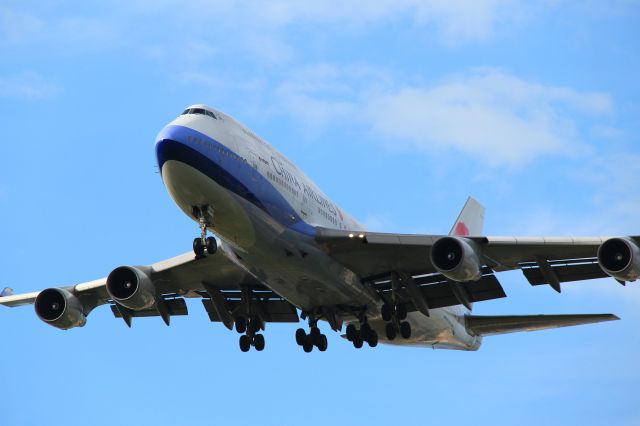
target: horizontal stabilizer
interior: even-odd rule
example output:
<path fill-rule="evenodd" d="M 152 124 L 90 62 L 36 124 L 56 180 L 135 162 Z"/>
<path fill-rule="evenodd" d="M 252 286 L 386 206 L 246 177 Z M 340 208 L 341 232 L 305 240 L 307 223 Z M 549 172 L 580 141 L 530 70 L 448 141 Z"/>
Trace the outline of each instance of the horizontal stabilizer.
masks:
<path fill-rule="evenodd" d="M 612 314 L 579 314 L 573 315 L 528 315 L 506 316 L 466 316 L 466 329 L 473 334 L 482 336 L 524 331 L 533 331 L 570 326 L 580 325 L 607 321 L 618 320 L 620 319 Z"/>

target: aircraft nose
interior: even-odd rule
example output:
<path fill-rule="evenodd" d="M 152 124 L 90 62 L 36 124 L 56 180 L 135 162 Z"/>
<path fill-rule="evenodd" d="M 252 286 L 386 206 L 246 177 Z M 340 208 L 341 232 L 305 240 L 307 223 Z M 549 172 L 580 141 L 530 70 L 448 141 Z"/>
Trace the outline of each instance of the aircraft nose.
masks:
<path fill-rule="evenodd" d="M 188 135 L 184 128 L 179 127 L 181 126 L 168 125 L 160 131 L 156 138 L 156 143 L 155 147 L 157 164 L 160 171 L 162 174 L 162 167 L 166 161 L 178 159 L 179 155 L 180 149 L 188 145 Z"/>

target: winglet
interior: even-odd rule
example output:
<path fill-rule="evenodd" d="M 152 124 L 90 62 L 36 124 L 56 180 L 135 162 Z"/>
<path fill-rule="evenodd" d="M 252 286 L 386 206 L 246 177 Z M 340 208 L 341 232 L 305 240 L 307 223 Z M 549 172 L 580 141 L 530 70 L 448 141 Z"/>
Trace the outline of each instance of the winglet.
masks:
<path fill-rule="evenodd" d="M 485 209 L 478 201 L 471 197 L 469 197 L 454 224 L 449 234 L 449 235 L 466 236 L 478 236 L 482 235 L 483 229 Z"/>
<path fill-rule="evenodd" d="M 5 287 L 0 293 L 0 297 L 4 297 L 13 295 L 14 294 L 13 289 L 9 287 Z"/>

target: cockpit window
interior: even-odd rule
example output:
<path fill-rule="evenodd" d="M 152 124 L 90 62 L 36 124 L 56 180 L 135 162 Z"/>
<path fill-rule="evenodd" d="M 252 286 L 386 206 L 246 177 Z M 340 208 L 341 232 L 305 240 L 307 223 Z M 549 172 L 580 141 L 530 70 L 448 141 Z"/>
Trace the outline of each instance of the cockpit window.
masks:
<path fill-rule="evenodd" d="M 213 112 L 206 110 L 202 108 L 187 108 L 189 109 L 184 110 L 182 114 L 181 115 L 195 114 L 204 115 L 214 118 L 214 119 L 218 119 L 218 118 Z"/>

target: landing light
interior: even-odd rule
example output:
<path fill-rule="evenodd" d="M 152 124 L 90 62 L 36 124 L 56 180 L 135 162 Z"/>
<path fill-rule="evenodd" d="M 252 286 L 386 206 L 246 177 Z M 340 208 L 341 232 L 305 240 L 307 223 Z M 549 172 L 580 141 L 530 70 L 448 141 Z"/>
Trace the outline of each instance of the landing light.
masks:
<path fill-rule="evenodd" d="M 359 234 L 358 237 L 360 238 L 364 238 L 364 234 Z"/>
<path fill-rule="evenodd" d="M 351 233 L 347 235 L 350 237 L 348 238 L 353 238 L 354 236 L 355 235 Z"/>

